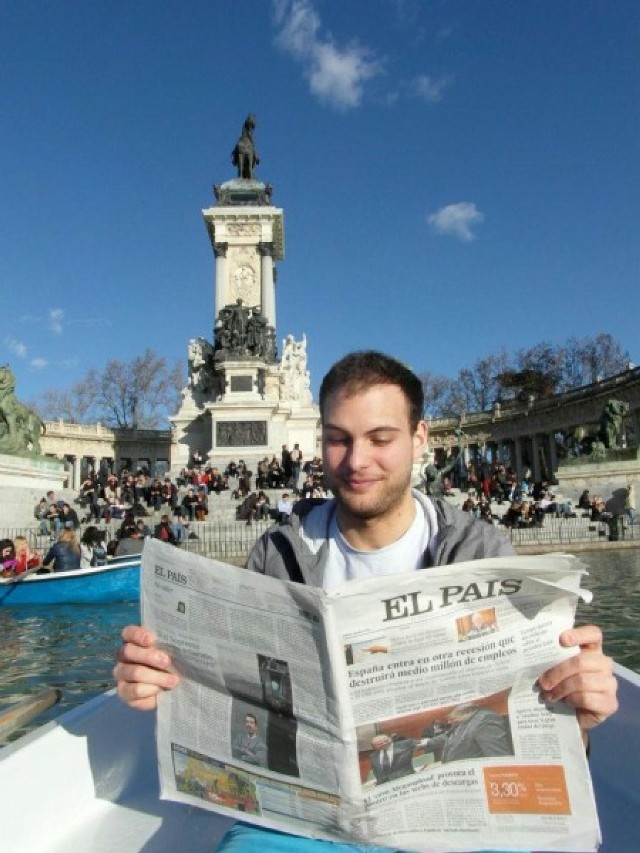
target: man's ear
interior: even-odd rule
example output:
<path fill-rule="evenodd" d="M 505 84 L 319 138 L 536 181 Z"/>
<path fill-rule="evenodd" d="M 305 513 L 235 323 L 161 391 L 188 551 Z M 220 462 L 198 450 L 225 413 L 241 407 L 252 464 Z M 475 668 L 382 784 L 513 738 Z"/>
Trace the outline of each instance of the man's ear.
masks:
<path fill-rule="evenodd" d="M 428 428 L 427 423 L 422 419 L 418 424 L 413 437 L 414 453 L 414 461 L 420 458 L 426 449 L 427 444 Z"/>

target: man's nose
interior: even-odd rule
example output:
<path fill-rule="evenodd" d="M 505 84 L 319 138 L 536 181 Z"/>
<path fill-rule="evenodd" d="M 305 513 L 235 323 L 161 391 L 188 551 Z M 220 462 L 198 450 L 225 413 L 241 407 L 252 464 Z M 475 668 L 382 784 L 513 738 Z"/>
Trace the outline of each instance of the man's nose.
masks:
<path fill-rule="evenodd" d="M 368 467 L 370 456 L 370 449 L 368 443 L 363 440 L 355 440 L 350 444 L 347 460 L 351 469 L 355 471 Z"/>

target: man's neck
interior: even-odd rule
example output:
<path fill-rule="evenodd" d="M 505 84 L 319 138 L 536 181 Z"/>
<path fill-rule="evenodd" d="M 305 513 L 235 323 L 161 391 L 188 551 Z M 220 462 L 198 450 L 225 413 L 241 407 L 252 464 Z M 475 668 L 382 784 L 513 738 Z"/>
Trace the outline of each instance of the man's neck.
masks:
<path fill-rule="evenodd" d="M 410 528 L 416 516 L 416 509 L 412 493 L 408 491 L 406 497 L 400 505 L 384 515 L 369 519 L 362 519 L 347 512 L 338 505 L 336 518 L 341 533 L 349 545 L 353 548 L 360 551 L 376 551 L 388 546 L 399 540 Z"/>

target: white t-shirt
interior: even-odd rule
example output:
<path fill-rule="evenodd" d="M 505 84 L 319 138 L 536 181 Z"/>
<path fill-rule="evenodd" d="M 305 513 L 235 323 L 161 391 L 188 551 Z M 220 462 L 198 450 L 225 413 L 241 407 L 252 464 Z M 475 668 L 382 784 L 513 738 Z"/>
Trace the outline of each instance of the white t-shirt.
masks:
<path fill-rule="evenodd" d="M 339 529 L 335 512 L 329 524 L 329 543 L 328 554 L 324 570 L 323 586 L 325 590 L 335 587 L 346 581 L 412 571 L 422 568 L 424 552 L 434 544 L 437 532 L 437 520 L 434 508 L 429 500 L 425 511 L 414 497 L 415 517 L 405 534 L 389 545 L 375 551 L 361 551 L 354 548 L 348 543 Z"/>

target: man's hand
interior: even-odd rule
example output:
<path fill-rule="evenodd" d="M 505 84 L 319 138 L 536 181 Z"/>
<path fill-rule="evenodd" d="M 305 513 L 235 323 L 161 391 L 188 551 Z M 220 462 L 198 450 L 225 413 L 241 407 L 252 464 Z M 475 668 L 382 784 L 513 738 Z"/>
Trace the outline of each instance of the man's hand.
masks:
<path fill-rule="evenodd" d="M 602 648 L 602 633 L 598 627 L 589 625 L 564 631 L 560 636 L 560 644 L 565 647 L 580 646 L 580 653 L 548 670 L 538 681 L 545 701 L 554 702 L 562 700 L 575 707 L 577 711 L 577 718 L 586 744 L 588 730 L 602 722 L 617 710 L 617 680 L 613 674 L 611 658 L 604 655 Z"/>
<path fill-rule="evenodd" d="M 123 642 L 116 655 L 117 662 L 112 674 L 117 682 L 117 691 L 120 698 L 132 708 L 140 710 L 154 710 L 157 705 L 157 695 L 164 690 L 173 689 L 179 682 L 179 676 L 170 671 L 171 661 L 170 656 L 156 647 L 157 638 L 153 632 L 140 626 L 131 625 L 124 628 L 121 634 Z"/>

